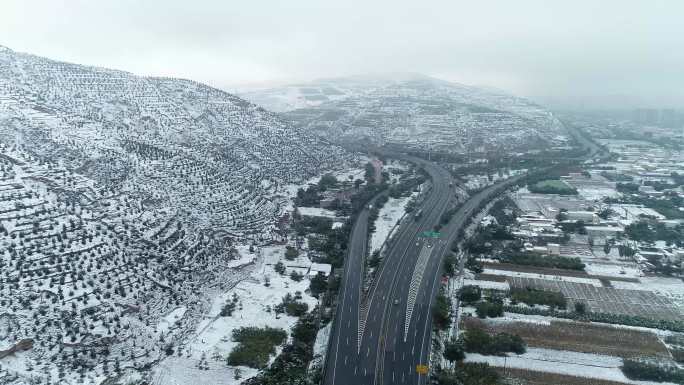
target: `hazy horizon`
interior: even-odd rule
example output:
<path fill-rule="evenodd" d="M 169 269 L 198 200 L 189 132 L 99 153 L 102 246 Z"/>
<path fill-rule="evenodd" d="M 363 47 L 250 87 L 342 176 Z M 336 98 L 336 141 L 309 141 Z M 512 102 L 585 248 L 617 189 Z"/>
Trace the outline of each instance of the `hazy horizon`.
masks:
<path fill-rule="evenodd" d="M 9 0 L 0 16 L 1 44 L 18 51 L 76 63 L 125 70 L 141 75 L 173 76 L 194 79 L 227 90 L 252 86 L 264 87 L 361 74 L 417 73 L 463 84 L 493 87 L 556 107 L 582 108 L 684 107 L 684 52 L 678 48 L 684 43 L 684 28 L 679 19 L 684 4 L 672 1 L 641 2 L 605 1 L 598 4 L 588 1 L 554 4 L 538 1 L 492 1 L 484 4 L 432 1 L 426 3 L 392 2 L 324 4 L 309 0 L 291 3 L 260 1 L 236 5 L 218 1 L 190 2 L 153 0 L 140 4 L 127 0 L 114 2 Z"/>

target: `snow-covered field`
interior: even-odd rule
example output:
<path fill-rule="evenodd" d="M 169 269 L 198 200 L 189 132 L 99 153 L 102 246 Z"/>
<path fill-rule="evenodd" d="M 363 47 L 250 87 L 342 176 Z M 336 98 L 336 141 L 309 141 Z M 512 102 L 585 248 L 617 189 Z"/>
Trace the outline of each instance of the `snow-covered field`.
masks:
<path fill-rule="evenodd" d="M 181 306 L 171 311 L 169 314 L 168 314 L 163 317 L 158 324 L 156 330 L 159 335 L 166 333 L 178 320 L 182 319 L 187 310 L 186 306 Z"/>
<path fill-rule="evenodd" d="M 581 283 L 593 285 L 599 287 L 603 286 L 598 279 L 577 277 L 566 276 L 548 275 L 532 273 L 520 272 L 487 268 L 485 268 L 483 273 L 486 274 L 504 276 L 512 277 L 531 278 L 535 278 L 549 280 L 568 282 Z"/>
<path fill-rule="evenodd" d="M 522 322 L 533 324 L 542 325 L 551 325 L 551 322 L 554 321 L 561 320 L 555 318 L 537 315 L 530 315 L 515 313 L 504 312 L 504 316 L 495 318 L 488 319 L 488 322 L 495 323 Z"/>
<path fill-rule="evenodd" d="M 297 282 L 290 279 L 288 275 L 281 275 L 275 272 L 272 265 L 266 263 L 264 255 L 268 254 L 269 259 L 275 255 L 283 256 L 285 246 L 279 246 L 280 252 L 270 247 L 260 253 L 250 253 L 246 247 L 239 247 L 242 261 L 257 259 L 248 278 L 237 284 L 234 288 L 215 297 L 210 310 L 200 322 L 179 355 L 174 355 L 165 359 L 153 369 L 154 384 L 185 385 L 194 385 L 199 383 L 214 384 L 238 384 L 246 378 L 256 375 L 257 370 L 246 367 L 228 367 L 225 360 L 228 355 L 237 344 L 230 339 L 232 331 L 246 326 L 281 328 L 289 332 L 296 323 L 298 318 L 282 314 L 276 315 L 273 309 L 288 292 L 294 296 L 297 291 L 302 295 L 301 301 L 307 303 L 310 309 L 316 306 L 317 300 L 304 292 L 310 284 L 307 279 Z M 238 299 L 238 305 L 232 316 L 220 316 L 221 309 L 227 302 L 232 300 L 235 295 Z M 204 370 L 198 368 L 199 361 L 206 362 L 208 369 Z M 235 379 L 236 368 L 240 372 L 242 380 Z"/>
<path fill-rule="evenodd" d="M 257 254 L 249 252 L 249 246 L 245 245 L 240 245 L 235 247 L 237 251 L 238 249 L 239 258 L 229 262 L 228 266 L 232 268 L 236 268 L 241 267 L 248 265 L 257 261 Z"/>
<path fill-rule="evenodd" d="M 638 278 L 644 274 L 638 269 L 634 263 L 601 263 L 584 261 L 585 263 L 585 271 L 592 275 L 614 277 Z"/>
<path fill-rule="evenodd" d="M 247 378 L 255 376 L 259 370 L 248 368 L 249 369 L 241 368 L 241 379 L 235 379 L 235 370 L 226 366 L 207 357 L 210 364 L 215 363 L 215 368 L 210 367 L 209 371 L 197 368 L 197 360 L 193 358 L 172 356 L 165 359 L 156 366 L 153 370 L 154 379 L 150 384 L 157 385 L 182 385 L 189 384 L 238 385 Z"/>
<path fill-rule="evenodd" d="M 669 295 L 684 296 L 684 283 L 681 279 L 675 278 L 643 276 L 638 278 L 640 282 L 638 283 L 631 282 L 613 281 L 613 286 L 620 289 L 639 290 L 647 290 L 652 291 L 658 294 Z"/>
<path fill-rule="evenodd" d="M 615 288 L 633 290 L 648 290 L 660 295 L 671 299 L 673 303 L 681 309 L 684 309 L 684 282 L 680 279 L 676 278 L 658 277 L 645 277 L 639 277 L 639 283 L 630 282 L 614 281 L 612 283 Z"/>
<path fill-rule="evenodd" d="M 511 355 L 506 357 L 492 356 L 486 356 L 478 354 L 467 354 L 465 362 L 485 362 L 493 366 L 514 368 L 584 377 L 640 385 L 675 385 L 670 383 L 659 383 L 644 381 L 634 381 L 627 378 L 621 371 L 622 359 L 618 357 L 594 354 L 573 352 L 539 348 L 528 348 L 526 353 L 519 355 Z"/>
<path fill-rule="evenodd" d="M 380 210 L 377 220 L 375 222 L 375 230 L 371 236 L 370 246 L 370 253 L 380 250 L 385 242 L 388 239 L 398 223 L 404 215 L 406 206 L 413 196 L 414 195 L 408 197 L 394 198 L 390 198 Z"/>
<path fill-rule="evenodd" d="M 529 315 L 517 313 L 504 312 L 503 317 L 491 318 L 487 319 L 487 322 L 492 323 L 522 322 L 543 325 L 551 325 L 552 322 L 569 322 L 567 323 L 577 322 L 572 320 L 539 315 Z M 655 334 L 662 338 L 673 334 L 673 332 L 665 330 L 643 327 L 595 322 L 590 324 L 614 328 L 625 329 L 646 332 Z M 462 313 L 468 313 L 475 314 L 475 307 L 462 307 Z"/>
<path fill-rule="evenodd" d="M 477 286 L 483 289 L 490 289 L 507 291 L 510 290 L 510 285 L 506 282 L 499 282 L 482 280 L 468 279 L 464 279 L 463 285 L 470 285 Z"/>

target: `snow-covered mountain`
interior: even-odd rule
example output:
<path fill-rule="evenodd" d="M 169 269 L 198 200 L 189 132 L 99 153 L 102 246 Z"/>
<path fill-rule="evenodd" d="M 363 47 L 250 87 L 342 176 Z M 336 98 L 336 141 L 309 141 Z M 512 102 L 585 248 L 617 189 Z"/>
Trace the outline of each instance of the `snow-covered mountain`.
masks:
<path fill-rule="evenodd" d="M 342 167 L 350 156 L 343 150 L 284 122 L 276 115 L 235 96 L 189 80 L 139 77 L 125 72 L 65 63 L 16 52 L 0 47 L 0 357 L 10 356 L 0 365 L 0 383 L 28 383 L 30 377 L 48 383 L 74 383 L 86 377 L 85 383 L 97 383 L 123 367 L 143 367 L 168 352 L 170 343 L 195 327 L 205 314 L 217 291 L 244 279 L 231 265 L 235 238 L 268 239 L 274 221 L 285 205 L 285 184 L 299 182 L 328 168 Z"/>
<path fill-rule="evenodd" d="M 262 198 L 279 184 L 302 180 L 339 162 L 344 155 L 342 150 L 283 122 L 277 116 L 235 96 L 193 81 L 177 79 L 139 77 L 125 72 L 58 62 L 5 49 L 0 52 L 0 116 L 4 143 L 23 149 L 45 162 L 63 162 L 68 169 L 77 170 L 101 184 L 113 187 L 144 199 L 148 208 L 157 202 L 176 213 L 184 213 L 200 224 L 233 231 L 258 230 L 273 214 L 277 207 Z"/>
<path fill-rule="evenodd" d="M 414 74 L 388 76 L 363 76 L 322 80 L 306 84 L 263 90 L 257 90 L 241 93 L 243 97 L 259 103 L 268 109 L 281 112 L 288 119 L 312 132 L 346 141 L 371 140 L 377 144 L 394 143 L 417 147 L 429 147 L 454 152 L 505 150 L 514 150 L 521 147 L 531 148 L 535 145 L 547 145 L 566 133 L 562 125 L 548 110 L 526 99 L 510 95 L 500 91 L 463 85 Z"/>

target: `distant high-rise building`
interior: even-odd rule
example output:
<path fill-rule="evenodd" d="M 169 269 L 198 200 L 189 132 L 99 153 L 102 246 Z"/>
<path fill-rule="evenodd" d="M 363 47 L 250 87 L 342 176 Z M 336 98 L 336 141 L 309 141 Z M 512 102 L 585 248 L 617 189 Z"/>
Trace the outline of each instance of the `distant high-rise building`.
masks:
<path fill-rule="evenodd" d="M 661 111 L 660 122 L 660 126 L 668 128 L 673 128 L 678 126 L 678 121 L 677 111 L 673 109 L 664 109 Z"/>
<path fill-rule="evenodd" d="M 659 111 L 657 109 L 649 108 L 639 108 L 634 111 L 634 116 L 633 120 L 638 124 L 651 125 L 656 125 L 658 122 Z"/>
<path fill-rule="evenodd" d="M 671 108 L 662 109 L 648 108 L 641 108 L 633 110 L 633 121 L 639 124 L 653 126 L 658 126 L 666 128 L 680 128 L 684 123 L 684 112 Z"/>

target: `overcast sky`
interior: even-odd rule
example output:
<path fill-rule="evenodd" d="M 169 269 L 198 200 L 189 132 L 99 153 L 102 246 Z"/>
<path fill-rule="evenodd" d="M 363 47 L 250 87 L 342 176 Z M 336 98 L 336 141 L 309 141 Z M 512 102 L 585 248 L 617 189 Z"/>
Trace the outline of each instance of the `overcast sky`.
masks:
<path fill-rule="evenodd" d="M 354 74 L 398 72 L 417 72 L 467 84 L 492 86 L 554 105 L 615 106 L 646 105 L 684 107 L 684 1 L 678 0 L 466 0 L 361 0 L 214 0 L 0 0 L 0 45 L 57 59 L 126 70 L 143 75 L 178 76 L 202 81 L 228 90 L 243 86 L 278 84 Z"/>

